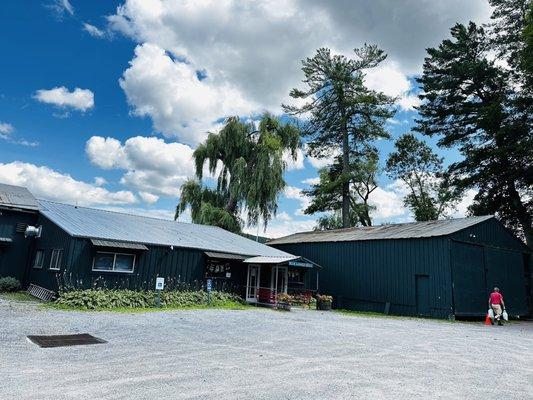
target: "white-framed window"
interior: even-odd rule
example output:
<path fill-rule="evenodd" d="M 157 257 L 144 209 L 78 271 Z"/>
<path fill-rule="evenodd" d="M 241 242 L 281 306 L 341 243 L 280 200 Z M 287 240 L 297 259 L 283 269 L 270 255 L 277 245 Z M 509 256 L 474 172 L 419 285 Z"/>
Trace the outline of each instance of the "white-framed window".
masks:
<path fill-rule="evenodd" d="M 62 255 L 62 249 L 52 249 L 51 257 L 50 262 L 49 269 L 52 270 L 60 270 Z"/>
<path fill-rule="evenodd" d="M 44 264 L 45 251 L 42 249 L 37 249 L 35 255 L 33 266 L 33 268 L 39 269 L 43 269 L 42 268 Z"/>
<path fill-rule="evenodd" d="M 134 269 L 135 261 L 135 255 L 133 254 L 120 253 L 104 252 L 97 252 L 93 260 L 92 271 L 105 272 L 111 272 L 132 273 Z"/>

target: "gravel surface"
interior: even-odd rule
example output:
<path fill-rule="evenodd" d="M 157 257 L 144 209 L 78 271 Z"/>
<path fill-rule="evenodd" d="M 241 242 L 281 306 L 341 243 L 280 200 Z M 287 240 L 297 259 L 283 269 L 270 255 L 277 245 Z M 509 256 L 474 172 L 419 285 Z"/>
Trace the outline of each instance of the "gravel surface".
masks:
<path fill-rule="evenodd" d="M 34 304 L 0 300 L 0 399 L 211 399 L 455 399 L 533 399 L 533 323 L 521 322 L 502 327 L 487 327 L 479 323 L 452 323 L 430 320 L 363 317 L 313 311 L 278 312 L 264 309 L 233 311 L 210 310 L 157 312 L 137 314 L 121 314 L 102 312 L 72 312 L 43 309 Z M 67 334 L 88 332 L 109 342 L 98 345 L 42 349 L 27 340 L 26 335 Z"/>

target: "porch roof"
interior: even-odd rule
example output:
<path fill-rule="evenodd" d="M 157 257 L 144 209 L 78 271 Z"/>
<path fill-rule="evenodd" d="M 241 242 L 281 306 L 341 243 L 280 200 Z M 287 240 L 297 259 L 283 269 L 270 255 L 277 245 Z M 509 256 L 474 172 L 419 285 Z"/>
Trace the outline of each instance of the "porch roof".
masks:
<path fill-rule="evenodd" d="M 321 269 L 321 266 L 303 257 L 297 256 L 282 256 L 276 257 L 260 256 L 245 259 L 243 262 L 251 264 L 277 264 L 275 265 L 283 264 L 287 264 L 290 266 L 308 268 L 313 268 L 315 267 Z"/>

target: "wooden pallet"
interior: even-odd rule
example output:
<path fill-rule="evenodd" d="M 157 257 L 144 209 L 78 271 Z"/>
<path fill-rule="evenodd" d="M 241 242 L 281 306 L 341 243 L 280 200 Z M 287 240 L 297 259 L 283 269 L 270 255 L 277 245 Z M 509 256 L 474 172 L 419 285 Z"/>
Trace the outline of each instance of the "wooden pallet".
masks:
<path fill-rule="evenodd" d="M 41 300 L 46 301 L 50 301 L 56 298 L 56 293 L 53 291 L 46 289 L 34 284 L 30 284 L 27 290 L 27 293 Z"/>

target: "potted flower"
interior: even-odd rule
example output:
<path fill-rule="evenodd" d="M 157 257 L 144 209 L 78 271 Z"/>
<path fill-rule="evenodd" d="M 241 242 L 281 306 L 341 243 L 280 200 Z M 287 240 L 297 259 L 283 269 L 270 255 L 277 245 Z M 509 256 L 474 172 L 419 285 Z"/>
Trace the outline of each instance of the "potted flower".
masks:
<path fill-rule="evenodd" d="M 293 300 L 293 296 L 289 295 L 285 293 L 279 293 L 276 298 L 277 301 L 276 308 L 279 309 L 290 311 Z"/>
<path fill-rule="evenodd" d="M 318 294 L 316 297 L 317 301 L 317 310 L 324 310 L 326 311 L 331 310 L 333 297 L 329 295 L 322 295 Z"/>

